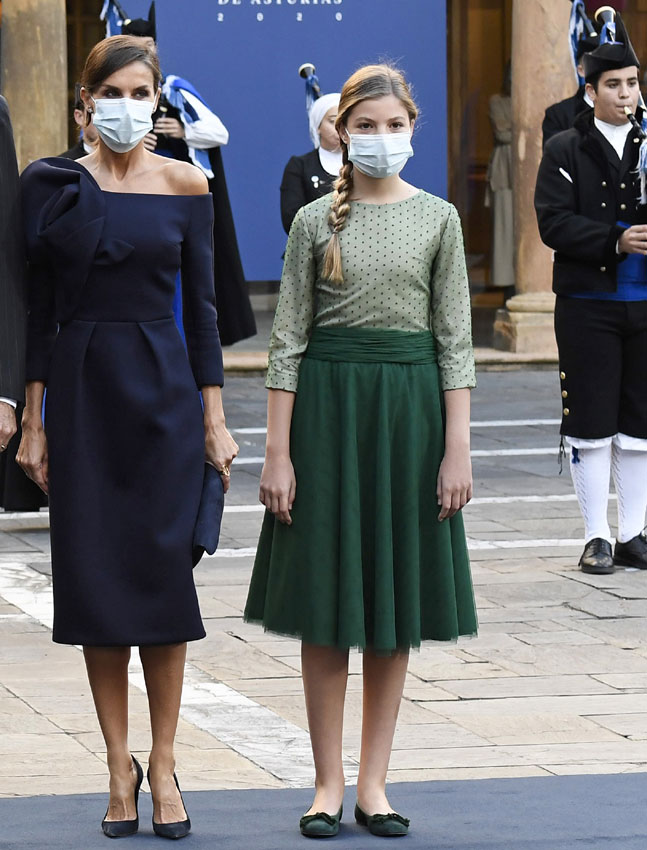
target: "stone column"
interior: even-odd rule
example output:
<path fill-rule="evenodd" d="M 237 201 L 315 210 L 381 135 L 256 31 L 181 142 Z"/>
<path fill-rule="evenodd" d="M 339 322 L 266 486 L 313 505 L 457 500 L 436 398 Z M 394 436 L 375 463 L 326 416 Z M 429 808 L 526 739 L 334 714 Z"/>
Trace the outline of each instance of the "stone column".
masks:
<path fill-rule="evenodd" d="M 67 148 L 67 72 L 66 9 L 65 0 L 2 0 L 2 17 L 1 84 L 3 94 L 9 103 L 19 166 L 22 170 L 29 162 L 44 156 L 55 155 Z"/>
<path fill-rule="evenodd" d="M 516 295 L 507 302 L 506 309 L 497 311 L 494 332 L 495 348 L 523 353 L 556 354 L 553 326 L 554 297 L 551 291 L 552 279 L 552 253 L 540 240 L 533 203 L 536 177 L 542 151 L 541 126 L 546 106 L 574 94 L 576 84 L 567 38 L 571 5 L 563 0 L 514 0 L 512 32 L 513 174 L 514 200 Z"/>

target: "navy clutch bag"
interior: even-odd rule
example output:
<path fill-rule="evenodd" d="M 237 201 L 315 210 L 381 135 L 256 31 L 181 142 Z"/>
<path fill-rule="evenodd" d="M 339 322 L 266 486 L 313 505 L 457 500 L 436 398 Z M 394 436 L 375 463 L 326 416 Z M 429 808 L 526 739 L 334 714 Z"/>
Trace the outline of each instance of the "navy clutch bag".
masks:
<path fill-rule="evenodd" d="M 194 530 L 192 556 L 194 568 L 205 553 L 212 554 L 216 551 L 219 539 L 224 503 L 224 490 L 221 476 L 211 464 L 205 462 L 203 486 L 198 514 Z"/>

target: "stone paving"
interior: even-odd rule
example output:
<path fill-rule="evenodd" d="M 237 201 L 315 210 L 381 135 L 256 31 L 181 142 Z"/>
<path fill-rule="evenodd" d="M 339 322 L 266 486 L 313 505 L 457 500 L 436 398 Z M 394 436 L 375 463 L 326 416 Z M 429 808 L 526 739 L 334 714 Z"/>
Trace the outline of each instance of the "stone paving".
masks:
<path fill-rule="evenodd" d="M 577 569 L 582 529 L 568 471 L 558 475 L 557 454 L 558 381 L 551 371 L 481 373 L 473 399 L 473 448 L 482 454 L 474 458 L 475 500 L 465 511 L 480 618 L 480 636 L 454 645 L 428 645 L 412 655 L 388 779 L 396 781 L 640 772 L 647 770 L 647 574 L 624 570 L 610 576 L 586 576 Z M 262 378 L 231 378 L 225 391 L 228 420 L 242 448 L 223 525 L 220 554 L 204 559 L 195 572 L 208 638 L 191 645 L 177 749 L 178 770 L 184 790 L 308 786 L 312 778 L 297 642 L 242 623 L 242 611 L 262 514 L 256 501 L 260 464 L 243 462 L 263 455 L 265 400 Z M 46 514 L 24 518 L 0 514 L 0 795 L 70 794 L 106 790 L 105 748 L 96 721 L 79 648 L 53 645 L 50 638 L 51 606 Z M 356 775 L 361 715 L 361 655 L 352 654 L 344 744 L 348 779 Z M 145 761 L 150 742 L 141 674 L 134 662 L 131 677 L 132 750 Z M 494 452 L 545 449 L 545 453 L 501 455 Z"/>

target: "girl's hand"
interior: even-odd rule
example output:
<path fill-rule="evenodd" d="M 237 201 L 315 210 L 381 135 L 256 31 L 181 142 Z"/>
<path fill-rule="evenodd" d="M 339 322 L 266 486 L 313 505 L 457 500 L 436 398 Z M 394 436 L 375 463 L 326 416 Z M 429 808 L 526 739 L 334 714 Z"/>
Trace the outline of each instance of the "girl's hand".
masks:
<path fill-rule="evenodd" d="M 437 519 L 440 521 L 453 516 L 472 499 L 472 473 L 469 449 L 461 450 L 446 450 L 438 472 L 437 491 L 438 504 L 442 507 Z"/>
<path fill-rule="evenodd" d="M 27 476 L 37 484 L 44 492 L 48 494 L 48 457 L 47 440 L 42 426 L 34 428 L 23 428 L 22 439 L 15 459 Z"/>
<path fill-rule="evenodd" d="M 276 458 L 266 456 L 261 476 L 259 498 L 262 504 L 276 516 L 279 521 L 288 525 L 292 524 L 290 512 L 293 506 L 296 492 L 296 480 L 293 467 L 289 456 L 283 456 Z"/>
<path fill-rule="evenodd" d="M 239 452 L 239 447 L 223 423 L 206 430 L 205 441 L 205 458 L 221 475 L 225 493 L 230 488 L 230 474 L 232 462 Z"/>

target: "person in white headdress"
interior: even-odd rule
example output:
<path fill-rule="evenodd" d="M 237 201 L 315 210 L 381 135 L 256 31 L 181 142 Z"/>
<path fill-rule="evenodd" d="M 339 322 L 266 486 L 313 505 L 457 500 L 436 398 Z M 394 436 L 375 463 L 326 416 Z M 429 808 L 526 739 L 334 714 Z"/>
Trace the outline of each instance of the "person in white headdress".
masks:
<path fill-rule="evenodd" d="M 340 94 L 335 92 L 320 96 L 313 104 L 309 111 L 309 121 L 310 135 L 315 148 L 306 154 L 291 157 L 285 168 L 281 185 L 281 216 L 284 229 L 288 233 L 294 217 L 300 208 L 330 192 L 342 166 L 342 156 L 339 136 L 335 128 Z"/>

